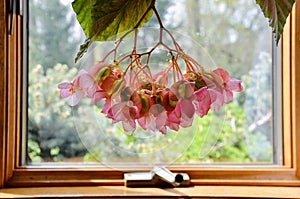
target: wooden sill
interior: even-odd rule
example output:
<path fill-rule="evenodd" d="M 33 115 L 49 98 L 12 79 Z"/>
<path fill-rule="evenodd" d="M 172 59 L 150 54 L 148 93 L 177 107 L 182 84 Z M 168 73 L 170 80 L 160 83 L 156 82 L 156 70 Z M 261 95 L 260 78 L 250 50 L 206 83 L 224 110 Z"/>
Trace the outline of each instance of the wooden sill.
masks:
<path fill-rule="evenodd" d="M 8 188 L 0 189 L 0 198 L 75 198 L 143 198 L 147 197 L 148 198 L 300 198 L 300 187 L 266 187 L 244 186 L 199 186 L 183 188 L 171 188 L 167 189 L 151 188 L 129 188 L 122 186 L 88 186 L 86 187 L 82 186 L 80 187 L 51 187 L 47 188 L 43 187 L 13 188 Z"/>

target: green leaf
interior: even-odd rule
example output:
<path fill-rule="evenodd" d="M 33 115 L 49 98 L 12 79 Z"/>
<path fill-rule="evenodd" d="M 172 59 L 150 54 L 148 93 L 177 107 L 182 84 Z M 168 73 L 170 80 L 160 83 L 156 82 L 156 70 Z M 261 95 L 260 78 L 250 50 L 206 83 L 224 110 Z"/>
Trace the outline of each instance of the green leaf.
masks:
<path fill-rule="evenodd" d="M 141 26 L 149 20 L 152 15 L 152 11 L 151 9 L 154 4 L 155 0 L 75 0 L 72 4 L 74 10 L 77 15 L 77 18 L 80 24 L 86 35 L 90 40 L 81 45 L 80 50 L 75 60 L 77 61 L 86 51 L 87 49 L 93 41 L 101 41 L 114 40 L 116 39 L 126 32 L 132 29 L 137 28 Z"/>
<path fill-rule="evenodd" d="M 89 46 L 90 46 L 92 42 L 88 37 L 81 46 L 80 44 L 80 48 L 77 54 L 75 59 L 75 63 L 85 54 Z"/>
<path fill-rule="evenodd" d="M 270 19 L 269 23 L 272 28 L 273 28 L 273 31 L 275 34 L 277 44 L 281 37 L 286 20 L 288 16 L 292 9 L 293 5 L 295 2 L 295 0 L 256 0 L 256 3 L 259 4 L 265 16 L 266 17 Z"/>

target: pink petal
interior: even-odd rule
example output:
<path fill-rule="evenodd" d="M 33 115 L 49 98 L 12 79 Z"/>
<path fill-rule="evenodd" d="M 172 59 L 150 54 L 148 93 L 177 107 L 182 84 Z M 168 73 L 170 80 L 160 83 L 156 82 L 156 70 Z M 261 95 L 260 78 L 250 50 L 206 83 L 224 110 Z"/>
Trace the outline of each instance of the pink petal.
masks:
<path fill-rule="evenodd" d="M 122 122 L 122 125 L 125 132 L 133 132 L 136 128 L 135 122 L 134 124 L 132 123 L 126 122 Z"/>
<path fill-rule="evenodd" d="M 118 115 L 121 115 L 120 119 L 121 117 L 123 121 L 128 121 L 132 119 L 130 112 L 131 107 L 130 109 L 130 107 L 126 105 L 127 106 L 122 107 L 124 108 L 122 109 L 120 114 Z"/>
<path fill-rule="evenodd" d="M 114 105 L 110 108 L 107 116 L 109 116 L 107 117 L 113 119 L 113 121 L 114 123 L 125 120 L 126 119 L 121 112 L 123 109 L 125 105 L 124 101 L 123 103 L 118 103 Z"/>
<path fill-rule="evenodd" d="M 185 99 L 179 101 L 179 102 L 181 105 L 181 109 L 182 115 L 184 115 L 188 117 L 189 118 L 193 118 L 195 112 L 195 108 L 192 102 L 193 101 L 187 100 L 183 100 Z"/>
<path fill-rule="evenodd" d="M 194 93 L 196 97 L 196 100 L 200 101 L 201 100 L 205 99 L 209 93 L 208 94 L 208 90 L 207 87 L 201 87 L 203 88 L 196 90 L 198 91 L 194 91 L 196 92 Z"/>
<path fill-rule="evenodd" d="M 100 90 L 100 92 L 98 89 L 98 91 L 94 93 L 93 98 L 93 100 L 92 100 L 94 103 L 99 101 L 107 97 L 106 93 Z"/>
<path fill-rule="evenodd" d="M 194 89 L 193 84 L 184 80 L 180 80 L 180 81 L 175 82 L 170 89 L 171 91 L 171 92 L 175 93 L 177 98 L 189 99 L 189 98 L 193 97 Z"/>
<path fill-rule="evenodd" d="M 104 67 L 106 67 L 112 65 L 104 62 L 99 62 L 101 63 L 98 63 L 89 69 L 88 73 L 93 77 L 95 78 L 99 71 Z"/>
<path fill-rule="evenodd" d="M 85 74 L 81 74 L 83 75 L 79 76 L 79 85 L 80 87 L 85 89 L 90 88 L 93 84 L 94 86 L 94 82 L 95 82 L 93 78 L 88 74 L 87 73 Z"/>
<path fill-rule="evenodd" d="M 180 124 L 180 116 L 177 115 L 175 110 L 172 111 L 172 112 L 168 114 L 168 121 L 171 123 Z"/>
<path fill-rule="evenodd" d="M 181 113 L 180 120 L 180 125 L 185 128 L 191 126 L 192 122 L 193 122 L 193 118 L 195 111 L 194 104 L 193 106 L 192 101 L 179 99 L 178 104 L 177 103 L 179 110 L 180 108 Z M 176 110 L 177 106 L 175 109 Z"/>
<path fill-rule="evenodd" d="M 209 95 L 211 102 L 212 103 L 218 99 L 216 98 L 218 98 L 220 93 L 218 93 L 220 92 L 212 89 L 208 89 Z"/>
<path fill-rule="evenodd" d="M 202 101 L 198 101 L 196 105 L 197 107 L 196 106 L 196 110 L 195 112 L 201 117 L 202 117 L 208 114 L 208 112 L 211 106 L 210 99 L 208 98 Z"/>
<path fill-rule="evenodd" d="M 129 121 L 128 119 L 128 123 L 133 127 L 134 127 L 134 130 L 136 128 L 136 124 L 135 119 L 130 119 Z"/>
<path fill-rule="evenodd" d="M 149 113 L 153 115 L 155 117 L 156 117 L 163 112 L 165 112 L 165 110 L 163 106 L 159 104 L 155 104 L 151 106 L 149 110 Z"/>
<path fill-rule="evenodd" d="M 79 89 L 75 89 L 75 94 L 78 98 L 82 99 L 84 96 L 86 94 Z"/>
<path fill-rule="evenodd" d="M 97 83 L 95 83 L 90 87 L 88 88 L 87 93 L 87 97 L 92 98 L 93 98 L 94 94 L 99 91 L 101 90 Z"/>
<path fill-rule="evenodd" d="M 145 130 L 147 129 L 146 121 L 147 123 L 145 115 L 144 117 L 143 117 L 142 117 L 137 120 L 140 126 Z"/>
<path fill-rule="evenodd" d="M 178 131 L 179 129 L 179 124 L 173 123 L 168 123 L 167 127 L 168 125 L 171 130 Z"/>
<path fill-rule="evenodd" d="M 228 103 L 232 101 L 233 99 L 233 92 L 229 90 L 225 90 L 223 91 L 224 103 L 228 104 L 226 103 Z"/>
<path fill-rule="evenodd" d="M 192 125 L 193 121 L 193 117 L 191 118 L 184 115 L 183 115 L 181 119 L 181 121 L 180 125 L 185 128 L 190 127 Z"/>
<path fill-rule="evenodd" d="M 220 77 L 221 75 L 221 77 L 225 83 L 226 82 L 229 80 L 229 74 L 225 69 L 221 68 L 218 68 L 214 70 L 211 72 L 217 73 Z"/>
<path fill-rule="evenodd" d="M 105 114 L 109 114 L 108 113 L 112 106 L 111 100 L 109 99 L 107 99 L 102 109 L 101 113 Z"/>
<path fill-rule="evenodd" d="M 70 89 L 63 89 L 60 91 L 60 95 L 62 98 L 66 98 L 72 95 L 73 93 L 68 90 Z"/>
<path fill-rule="evenodd" d="M 196 98 L 195 102 L 196 104 L 196 113 L 201 117 L 202 117 L 207 114 L 210 108 L 211 103 L 211 99 L 208 91 L 206 87 L 203 87 L 195 92 Z"/>
<path fill-rule="evenodd" d="M 77 76 L 73 82 L 74 86 L 79 86 L 80 88 L 80 77 L 88 73 L 86 72 L 88 71 L 86 71 L 83 69 L 79 71 Z"/>
<path fill-rule="evenodd" d="M 204 81 L 208 88 L 215 88 L 216 86 L 216 84 L 210 79 L 204 76 L 202 76 L 203 81 Z"/>
<path fill-rule="evenodd" d="M 58 84 L 58 88 L 61 89 L 68 89 L 72 87 L 72 83 L 68 82 L 65 82 Z"/>
<path fill-rule="evenodd" d="M 236 79 L 234 78 L 230 78 L 228 82 L 226 84 L 226 89 L 228 89 L 232 91 L 241 92 L 243 89 L 241 80 Z"/>
<path fill-rule="evenodd" d="M 166 126 L 161 126 L 163 127 L 159 128 L 159 130 L 162 134 L 166 134 L 166 129 L 167 131 Z"/>
<path fill-rule="evenodd" d="M 78 73 L 77 77 L 81 77 L 80 76 L 88 73 L 85 69 L 81 69 Z"/>
<path fill-rule="evenodd" d="M 149 129 L 150 130 L 154 132 L 156 127 L 155 119 L 153 115 L 148 115 L 146 116 L 145 116 L 141 118 L 140 118 L 137 120 L 140 126 L 145 130 Z"/>
<path fill-rule="evenodd" d="M 209 92 L 211 97 L 212 103 L 211 105 L 211 109 L 216 112 L 219 111 L 220 108 L 224 103 L 223 95 L 219 92 L 215 91 L 214 92 L 210 90 Z"/>
<path fill-rule="evenodd" d="M 73 95 L 69 98 L 68 103 L 70 106 L 74 106 L 78 104 L 80 100 L 84 97 L 84 93 L 81 93 L 83 92 L 77 90 Z"/>
<path fill-rule="evenodd" d="M 151 130 L 151 131 L 155 132 L 156 126 L 155 119 L 153 115 L 149 115 L 151 116 L 146 117 L 146 123 L 147 129 Z"/>
<path fill-rule="evenodd" d="M 167 115 L 165 111 L 162 112 L 156 117 L 155 121 L 158 128 L 160 130 L 165 126 L 167 119 Z"/>
<path fill-rule="evenodd" d="M 77 98 L 73 96 L 71 96 L 68 101 L 68 103 L 70 106 L 74 106 L 78 104 L 80 100 L 80 99 Z"/>

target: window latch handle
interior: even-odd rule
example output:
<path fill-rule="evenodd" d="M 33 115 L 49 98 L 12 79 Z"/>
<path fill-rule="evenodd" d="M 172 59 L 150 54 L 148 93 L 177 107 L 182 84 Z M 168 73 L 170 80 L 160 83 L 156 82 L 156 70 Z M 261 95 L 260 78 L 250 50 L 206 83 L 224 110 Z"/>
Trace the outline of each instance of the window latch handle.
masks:
<path fill-rule="evenodd" d="M 164 187 L 162 188 L 169 187 L 190 186 L 190 179 L 188 174 L 186 173 L 174 173 L 164 167 L 154 167 L 152 171 L 148 172 L 136 172 L 126 173 L 124 174 L 125 184 L 128 187 Z"/>

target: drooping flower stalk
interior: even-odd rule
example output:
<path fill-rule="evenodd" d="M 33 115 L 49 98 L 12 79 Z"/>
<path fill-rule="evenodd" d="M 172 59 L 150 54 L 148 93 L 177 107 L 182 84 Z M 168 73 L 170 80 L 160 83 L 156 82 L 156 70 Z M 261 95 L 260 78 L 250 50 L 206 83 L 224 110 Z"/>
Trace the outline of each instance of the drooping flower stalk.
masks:
<path fill-rule="evenodd" d="M 185 128 L 191 126 L 195 115 L 203 117 L 208 114 L 209 110 L 218 111 L 221 106 L 232 101 L 233 97 L 233 91 L 240 92 L 242 89 L 241 81 L 234 78 L 230 78 L 228 72 L 222 68 L 218 68 L 212 71 L 207 71 L 194 59 L 183 51 L 170 31 L 165 28 L 156 9 L 153 4 L 152 9 L 156 17 L 159 24 L 159 40 L 149 51 L 137 53 L 137 46 L 139 31 L 138 27 L 143 18 L 140 20 L 135 29 L 129 30 L 115 42 L 115 47 L 105 55 L 101 62 L 98 63 L 87 71 L 82 70 L 73 82 L 63 82 L 58 86 L 61 91 L 61 97 L 71 97 L 68 103 L 73 106 L 79 103 L 80 99 L 86 96 L 94 102 L 104 100 L 105 104 L 101 111 L 114 123 L 121 122 L 124 130 L 134 132 L 138 123 L 144 130 L 159 131 L 166 134 L 168 128 L 176 131 L 181 127 Z M 169 63 L 164 69 L 156 74 L 153 74 L 151 70 L 152 67 L 150 62 L 152 53 L 160 47 L 168 51 Z M 117 55 L 124 39 L 134 31 L 134 37 L 132 51 L 117 60 Z M 162 38 L 165 33 L 171 40 L 172 46 L 167 45 Z M 114 59 L 112 65 L 106 61 L 112 55 Z M 120 67 L 126 63 L 130 63 L 123 69 Z M 173 81 L 169 81 L 169 74 L 173 77 Z M 184 63 L 184 71 L 179 65 Z"/>

